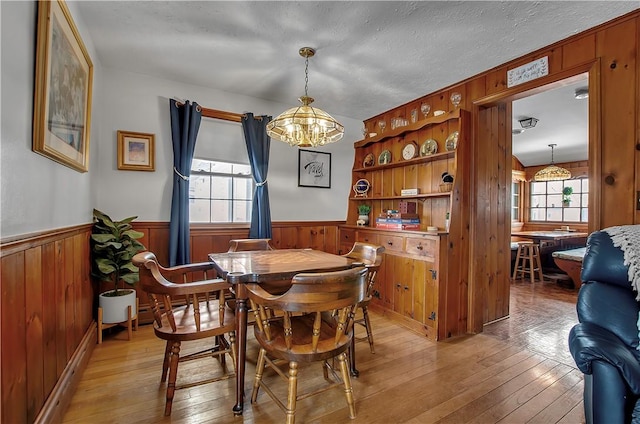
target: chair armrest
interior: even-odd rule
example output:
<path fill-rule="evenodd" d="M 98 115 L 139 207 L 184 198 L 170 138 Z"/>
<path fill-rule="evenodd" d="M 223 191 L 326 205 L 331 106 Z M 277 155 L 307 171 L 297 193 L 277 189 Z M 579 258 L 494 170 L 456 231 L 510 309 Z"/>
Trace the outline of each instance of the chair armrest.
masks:
<path fill-rule="evenodd" d="M 569 336 L 569 348 L 578 368 L 585 374 L 592 374 L 592 361 L 604 361 L 617 368 L 632 392 L 636 395 L 640 394 L 640 364 L 631 347 L 627 346 L 614 334 L 595 324 L 586 322 L 578 324 L 571 329 Z"/>
<path fill-rule="evenodd" d="M 223 279 L 217 278 L 215 279 L 205 280 L 193 282 L 179 283 L 168 282 L 163 284 L 165 294 L 170 294 L 171 296 L 184 295 L 188 295 L 218 291 L 227 289 L 231 286 Z M 155 292 L 159 293 L 162 291 L 158 289 Z"/>
<path fill-rule="evenodd" d="M 162 274 L 166 277 L 164 278 L 170 279 L 177 276 L 181 277 L 186 274 L 197 272 L 215 272 L 212 262 L 201 262 L 199 263 L 188 264 L 171 267 L 162 268 Z"/>
<path fill-rule="evenodd" d="M 214 269 L 212 262 L 199 262 L 201 263 L 196 263 L 181 265 L 170 267 L 165 268 L 166 271 L 170 273 L 196 272 L 201 271 L 206 271 Z"/>
<path fill-rule="evenodd" d="M 246 283 L 245 287 L 248 292 L 250 298 L 254 300 L 259 299 L 258 303 L 263 305 L 268 306 L 270 302 L 274 302 L 278 300 L 282 296 L 281 294 L 277 295 L 272 294 L 267 291 L 258 284 L 252 283 Z"/>

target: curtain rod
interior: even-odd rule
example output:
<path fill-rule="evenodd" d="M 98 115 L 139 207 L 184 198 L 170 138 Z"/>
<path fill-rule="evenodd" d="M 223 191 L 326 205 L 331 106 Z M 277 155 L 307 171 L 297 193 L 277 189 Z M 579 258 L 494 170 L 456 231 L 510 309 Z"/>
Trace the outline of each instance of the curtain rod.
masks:
<path fill-rule="evenodd" d="M 202 116 L 205 117 L 235 122 L 241 122 L 241 119 L 247 115 L 213 109 L 201 107 L 202 111 Z M 183 106 L 185 102 L 178 101 L 177 104 L 179 106 Z M 260 116 L 254 116 L 255 119 L 260 120 L 263 118 Z"/>

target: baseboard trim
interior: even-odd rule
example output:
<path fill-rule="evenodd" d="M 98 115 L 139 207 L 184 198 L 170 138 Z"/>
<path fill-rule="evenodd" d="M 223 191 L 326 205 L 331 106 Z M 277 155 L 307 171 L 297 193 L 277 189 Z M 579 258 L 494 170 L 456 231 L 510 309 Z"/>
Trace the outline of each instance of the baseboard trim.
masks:
<path fill-rule="evenodd" d="M 76 390 L 85 369 L 96 345 L 97 322 L 93 321 L 85 333 L 78 347 L 72 356 L 35 420 L 34 423 L 41 424 L 61 423 L 64 415 Z"/>

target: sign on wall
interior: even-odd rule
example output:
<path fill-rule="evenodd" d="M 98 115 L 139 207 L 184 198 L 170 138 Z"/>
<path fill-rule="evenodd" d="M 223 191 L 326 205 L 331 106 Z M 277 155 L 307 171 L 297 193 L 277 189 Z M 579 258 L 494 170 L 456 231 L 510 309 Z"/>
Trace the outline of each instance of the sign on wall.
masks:
<path fill-rule="evenodd" d="M 548 56 L 544 57 L 520 66 L 511 70 L 507 71 L 507 87 L 510 88 L 529 81 L 548 75 L 549 71 L 548 66 Z"/>

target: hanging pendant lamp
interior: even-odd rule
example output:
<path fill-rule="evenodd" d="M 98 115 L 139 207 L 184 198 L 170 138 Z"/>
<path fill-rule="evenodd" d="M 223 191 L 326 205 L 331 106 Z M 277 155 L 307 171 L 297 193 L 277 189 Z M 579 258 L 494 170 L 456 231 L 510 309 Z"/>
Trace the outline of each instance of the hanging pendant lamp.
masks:
<path fill-rule="evenodd" d="M 305 58 L 305 94 L 298 99 L 303 105 L 288 109 L 271 121 L 267 126 L 267 135 L 279 141 L 285 142 L 292 146 L 303 147 L 316 147 L 339 141 L 343 137 L 344 127 L 327 113 L 320 109 L 310 106 L 314 99 L 308 96 L 308 65 L 309 57 L 315 56 L 315 49 L 308 47 L 304 47 L 299 50 L 299 54 Z"/>
<path fill-rule="evenodd" d="M 571 175 L 570 171 L 564 168 L 556 166 L 553 159 L 553 151 L 556 144 L 549 144 L 549 147 L 551 147 L 551 164 L 537 172 L 534 176 L 534 181 L 554 181 L 570 179 Z"/>

